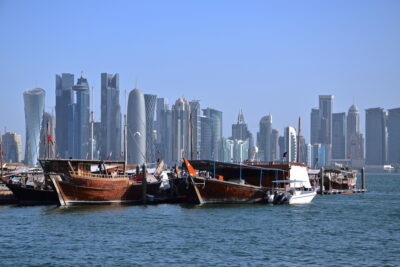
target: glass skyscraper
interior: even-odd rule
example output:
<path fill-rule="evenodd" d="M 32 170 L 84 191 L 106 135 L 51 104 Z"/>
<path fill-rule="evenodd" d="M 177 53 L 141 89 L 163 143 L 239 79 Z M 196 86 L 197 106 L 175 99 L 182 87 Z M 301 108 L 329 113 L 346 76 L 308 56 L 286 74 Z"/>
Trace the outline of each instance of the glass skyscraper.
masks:
<path fill-rule="evenodd" d="M 43 115 L 45 108 L 45 90 L 40 88 L 35 88 L 24 92 L 23 97 L 24 97 L 25 117 L 26 132 L 25 153 L 25 163 L 29 166 L 33 166 L 37 164 L 37 160 L 39 156 L 39 152 L 40 134 L 42 122 Z"/>

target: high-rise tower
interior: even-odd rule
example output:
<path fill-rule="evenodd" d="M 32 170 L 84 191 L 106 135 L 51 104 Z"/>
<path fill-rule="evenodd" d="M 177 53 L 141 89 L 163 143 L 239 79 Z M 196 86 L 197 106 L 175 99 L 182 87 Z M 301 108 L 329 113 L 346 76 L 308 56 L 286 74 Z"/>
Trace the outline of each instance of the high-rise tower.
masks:
<path fill-rule="evenodd" d="M 130 92 L 129 96 L 128 105 L 127 123 L 128 125 L 127 142 L 128 154 L 127 152 L 128 160 L 128 164 L 144 164 L 146 161 L 146 114 L 144 94 L 140 89 L 135 89 Z"/>
<path fill-rule="evenodd" d="M 144 97 L 145 101 L 146 119 L 146 162 L 154 162 L 155 160 L 155 140 L 153 132 L 154 117 L 157 98 L 157 95 L 145 94 Z"/>
<path fill-rule="evenodd" d="M 109 158 L 114 160 L 121 159 L 121 109 L 119 99 L 120 94 L 119 83 L 119 73 L 115 74 L 101 73 L 101 128 L 100 157 L 103 159 Z"/>
<path fill-rule="evenodd" d="M 56 149 L 58 156 L 62 158 L 66 158 L 73 155 L 69 155 L 68 151 L 73 148 L 69 149 L 68 142 L 71 138 L 67 135 L 70 133 L 68 125 L 69 123 L 68 119 L 70 111 L 70 107 L 74 102 L 74 96 L 72 88 L 74 84 L 74 74 L 64 73 L 61 75 L 56 75 L 56 104 L 55 108 L 56 114 Z"/>
<path fill-rule="evenodd" d="M 389 109 L 388 112 L 387 131 L 388 129 L 388 163 L 397 165 L 400 164 L 400 108 L 395 108 L 393 109 Z"/>
<path fill-rule="evenodd" d="M 73 154 L 75 158 L 81 159 L 85 159 L 89 158 L 90 149 L 90 94 L 89 85 L 87 79 L 81 76 L 78 80 L 76 85 L 72 87 L 76 94 L 76 103 L 74 104 L 72 120 L 74 125 L 73 129 L 69 129 L 69 135 L 74 135 L 73 144 L 74 150 Z"/>
<path fill-rule="evenodd" d="M 366 165 L 384 165 L 386 162 L 387 145 L 386 120 L 386 114 L 382 108 L 371 108 L 366 110 Z"/>
<path fill-rule="evenodd" d="M 40 132 L 42 121 L 43 115 L 45 107 L 45 90 L 40 88 L 35 88 L 24 92 L 23 97 L 24 97 L 25 115 L 26 132 L 25 153 L 25 163 L 30 166 L 33 166 L 37 164 L 37 160 L 39 155 Z"/>
<path fill-rule="evenodd" d="M 175 103 L 172 108 L 172 161 L 179 161 L 184 157 L 191 158 L 191 146 L 192 139 L 190 127 L 190 106 L 188 101 L 183 98 L 179 98 Z"/>

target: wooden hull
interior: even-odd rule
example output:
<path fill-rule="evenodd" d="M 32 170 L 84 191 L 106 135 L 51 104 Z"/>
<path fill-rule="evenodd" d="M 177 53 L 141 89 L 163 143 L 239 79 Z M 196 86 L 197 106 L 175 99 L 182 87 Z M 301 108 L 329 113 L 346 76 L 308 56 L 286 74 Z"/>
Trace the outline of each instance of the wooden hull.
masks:
<path fill-rule="evenodd" d="M 143 188 L 141 183 L 133 181 L 127 177 L 113 178 L 100 178 L 75 175 L 49 175 L 57 192 L 60 204 L 65 206 L 72 205 L 95 204 L 107 204 L 132 203 L 141 202 L 143 198 Z M 148 183 L 146 193 L 152 195 L 156 194 L 159 190 L 160 182 L 155 183 Z"/>
<path fill-rule="evenodd" d="M 250 185 L 227 181 L 198 177 L 190 177 L 192 187 L 193 186 L 196 197 L 196 201 L 198 204 L 217 203 L 255 203 L 264 201 L 266 190 L 265 192 L 265 188 Z"/>
<path fill-rule="evenodd" d="M 25 187 L 18 184 L 11 184 L 9 183 L 5 185 L 12 191 L 14 195 L 17 199 L 20 204 L 31 205 L 51 205 L 58 204 L 58 199 L 57 194 L 54 190 L 50 190 L 36 189 L 32 187 Z"/>

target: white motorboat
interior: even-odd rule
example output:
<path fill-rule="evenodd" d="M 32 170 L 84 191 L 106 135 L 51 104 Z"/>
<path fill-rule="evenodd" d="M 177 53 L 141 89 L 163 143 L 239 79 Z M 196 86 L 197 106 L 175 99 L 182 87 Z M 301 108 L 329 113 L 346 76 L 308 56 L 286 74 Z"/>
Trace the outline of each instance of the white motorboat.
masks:
<path fill-rule="evenodd" d="M 271 193 L 267 198 L 267 202 L 273 204 L 303 204 L 310 203 L 316 195 L 316 190 L 310 186 L 305 185 L 302 180 L 277 180 L 273 182 L 274 186 Z"/>

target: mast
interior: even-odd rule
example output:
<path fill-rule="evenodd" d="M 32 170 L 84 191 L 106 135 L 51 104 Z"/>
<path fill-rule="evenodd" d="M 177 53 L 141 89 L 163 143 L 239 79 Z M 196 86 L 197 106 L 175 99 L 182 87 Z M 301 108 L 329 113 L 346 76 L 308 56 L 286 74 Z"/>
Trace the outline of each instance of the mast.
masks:
<path fill-rule="evenodd" d="M 50 141 L 49 126 L 49 121 L 47 121 L 47 126 L 46 124 L 47 128 L 47 137 L 46 135 L 47 141 L 47 157 L 49 160 L 50 156 Z"/>
<path fill-rule="evenodd" d="M 127 91 L 125 89 L 125 107 L 124 124 L 124 140 L 123 144 L 124 148 L 124 173 L 126 172 L 127 158 L 127 104 L 126 99 L 127 95 Z"/>
<path fill-rule="evenodd" d="M 94 116 L 93 109 L 94 103 L 93 92 L 94 94 L 93 85 L 92 88 L 92 94 L 91 99 L 92 97 L 91 114 L 91 122 L 90 120 L 91 128 L 91 137 L 90 146 L 91 144 L 90 153 L 90 159 L 93 160 L 94 154 L 93 140 L 94 136 Z"/>

